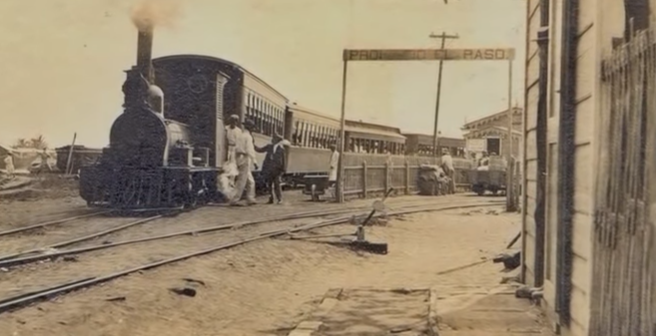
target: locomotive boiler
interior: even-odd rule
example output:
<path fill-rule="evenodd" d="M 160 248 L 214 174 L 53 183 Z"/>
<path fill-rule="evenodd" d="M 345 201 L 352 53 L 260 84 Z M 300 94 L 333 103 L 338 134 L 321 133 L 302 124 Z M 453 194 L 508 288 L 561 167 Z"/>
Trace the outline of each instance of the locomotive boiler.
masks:
<path fill-rule="evenodd" d="M 111 127 L 108 147 L 103 149 L 103 154 L 97 164 L 82 169 L 80 173 L 80 195 L 91 206 L 105 206 L 113 208 L 130 209 L 191 207 L 218 197 L 217 182 L 224 156 L 224 128 L 221 119 L 216 117 L 223 115 L 222 99 L 224 86 L 228 80 L 227 76 L 216 72 L 212 84 L 215 104 L 193 104 L 200 101 L 193 90 L 179 90 L 179 83 L 189 84 L 196 72 L 183 69 L 159 71 L 152 66 L 153 27 L 142 27 L 138 33 L 136 66 L 126 72 L 126 80 L 123 86 L 124 98 L 123 113 L 118 116 Z M 171 104 L 168 97 L 174 98 Z"/>

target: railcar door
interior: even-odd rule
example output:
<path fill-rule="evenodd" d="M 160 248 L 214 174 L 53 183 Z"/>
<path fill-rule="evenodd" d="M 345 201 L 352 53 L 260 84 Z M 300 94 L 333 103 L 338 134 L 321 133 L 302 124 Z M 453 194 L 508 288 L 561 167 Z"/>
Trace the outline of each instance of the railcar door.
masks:
<path fill-rule="evenodd" d="M 224 88 L 227 81 L 226 76 L 221 73 L 217 75 L 216 88 L 216 127 L 215 150 L 216 155 L 215 160 L 215 167 L 222 167 L 226 159 L 227 153 L 227 148 L 225 127 L 224 118 Z"/>

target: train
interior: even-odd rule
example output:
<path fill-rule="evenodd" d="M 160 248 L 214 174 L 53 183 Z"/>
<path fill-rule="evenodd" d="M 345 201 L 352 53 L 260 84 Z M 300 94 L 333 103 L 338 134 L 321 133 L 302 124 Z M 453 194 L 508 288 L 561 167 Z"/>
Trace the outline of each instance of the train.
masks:
<path fill-rule="evenodd" d="M 116 118 L 110 129 L 109 143 L 96 163 L 80 169 L 80 195 L 89 206 L 128 209 L 193 207 L 221 199 L 222 195 L 217 189 L 217 180 L 227 156 L 225 121 L 230 115 L 237 114 L 241 121 L 249 120 L 256 126 L 253 134 L 255 145 L 262 146 L 269 143 L 274 134 L 280 134 L 291 143 L 288 153 L 288 166 L 284 182 L 294 187 L 303 181 L 303 175 L 327 172 L 331 145 L 337 145 L 340 133 L 340 120 L 322 113 L 298 105 L 256 75 L 235 63 L 211 56 L 197 55 L 172 55 L 152 59 L 153 27 L 145 27 L 138 30 L 136 65 L 125 72 L 123 113 Z M 346 119 L 345 151 L 355 153 L 405 155 L 421 155 L 417 148 L 406 148 L 407 137 L 398 128 Z M 264 154 L 258 154 L 257 161 L 262 162 Z M 464 148 L 464 140 L 457 145 Z M 258 178 L 259 168 L 253 174 Z"/>

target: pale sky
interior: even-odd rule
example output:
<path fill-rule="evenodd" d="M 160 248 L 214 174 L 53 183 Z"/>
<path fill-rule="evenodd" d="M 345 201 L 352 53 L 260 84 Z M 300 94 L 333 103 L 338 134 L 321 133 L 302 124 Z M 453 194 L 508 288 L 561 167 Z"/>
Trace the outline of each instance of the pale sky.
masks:
<path fill-rule="evenodd" d="M 446 42 L 449 48 L 515 47 L 513 103 L 523 104 L 525 0 L 450 0 L 447 6 L 440 0 L 179 0 L 182 12 L 172 27 L 155 28 L 154 56 L 177 54 L 204 54 L 223 58 L 239 64 L 257 75 L 298 104 L 337 117 L 340 112 L 342 72 L 341 54 L 344 48 L 427 48 L 439 46 L 439 40 L 427 38 L 431 32 L 458 33 L 461 39 Z M 42 133 L 52 146 L 69 144 L 75 131 L 78 135 L 76 143 L 94 147 L 107 146 L 110 125 L 121 112 L 123 72 L 135 63 L 137 33 L 130 21 L 130 10 L 137 0 L 0 0 L 0 144 L 11 144 L 19 137 L 29 138 Z M 432 133 L 438 62 L 366 63 L 349 64 L 346 118 L 398 126 L 405 132 Z M 507 104 L 508 62 L 454 62 L 445 62 L 439 127 L 444 136 L 460 136 L 462 123 L 506 109 Z"/>

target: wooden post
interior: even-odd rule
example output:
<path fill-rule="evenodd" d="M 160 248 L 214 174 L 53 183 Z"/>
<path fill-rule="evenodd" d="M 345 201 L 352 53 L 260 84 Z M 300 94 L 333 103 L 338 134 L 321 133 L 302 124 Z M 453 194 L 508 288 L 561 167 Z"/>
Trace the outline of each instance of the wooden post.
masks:
<path fill-rule="evenodd" d="M 73 141 L 69 150 L 69 154 L 68 155 L 66 168 L 65 175 L 67 175 L 71 174 L 72 166 L 72 158 L 74 147 L 76 140 L 76 133 L 74 133 Z"/>
<path fill-rule="evenodd" d="M 405 194 L 408 195 L 410 194 L 410 166 L 408 161 L 406 159 L 405 162 Z"/>
<path fill-rule="evenodd" d="M 508 121 L 507 148 L 506 158 L 507 162 L 506 201 L 506 211 L 511 212 L 516 211 L 516 207 L 513 188 L 514 184 L 513 173 L 510 166 L 513 155 L 513 126 L 514 110 L 512 106 L 512 74 L 513 60 L 508 60 L 508 110 L 507 114 L 509 119 Z"/>
<path fill-rule="evenodd" d="M 343 65 L 342 88 L 341 106 L 340 137 L 339 151 L 338 168 L 338 174 L 336 183 L 337 195 L 337 200 L 340 204 L 344 202 L 344 188 L 343 184 L 344 176 L 344 154 L 346 146 L 345 141 L 346 141 L 345 128 L 345 116 L 347 81 L 347 74 L 348 64 L 346 56 L 346 49 L 343 53 Z"/>
<path fill-rule="evenodd" d="M 363 197 L 365 200 L 368 196 L 367 180 L 368 172 L 367 165 L 366 161 L 363 161 L 362 166 L 362 191 Z"/>
<path fill-rule="evenodd" d="M 390 175 L 391 169 L 390 171 L 390 166 L 389 162 L 385 162 L 385 184 L 384 182 L 385 191 L 383 192 L 387 192 L 388 189 L 389 191 L 390 185 Z"/>

